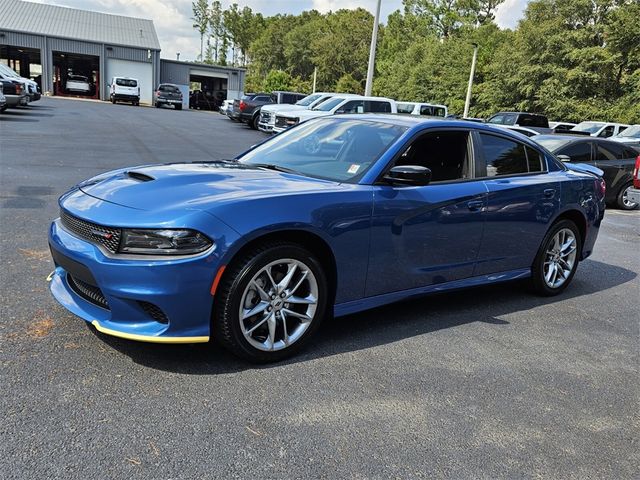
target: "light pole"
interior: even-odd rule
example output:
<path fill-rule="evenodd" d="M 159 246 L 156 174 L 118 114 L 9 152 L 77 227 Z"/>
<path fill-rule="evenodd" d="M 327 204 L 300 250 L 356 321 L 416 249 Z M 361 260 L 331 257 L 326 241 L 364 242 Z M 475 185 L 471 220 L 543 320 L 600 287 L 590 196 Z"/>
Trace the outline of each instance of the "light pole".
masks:
<path fill-rule="evenodd" d="M 371 96 L 373 76 L 375 67 L 375 60 L 376 52 L 377 40 L 379 25 L 379 21 L 381 5 L 381 0 L 378 0 L 376 10 L 374 21 L 370 50 L 368 67 L 366 83 L 365 90 L 365 96 Z"/>
<path fill-rule="evenodd" d="M 474 49 L 471 68 L 468 85 L 465 104 L 463 118 L 468 118 L 470 105 L 472 88 L 474 77 L 477 58 L 478 44 L 473 42 Z"/>

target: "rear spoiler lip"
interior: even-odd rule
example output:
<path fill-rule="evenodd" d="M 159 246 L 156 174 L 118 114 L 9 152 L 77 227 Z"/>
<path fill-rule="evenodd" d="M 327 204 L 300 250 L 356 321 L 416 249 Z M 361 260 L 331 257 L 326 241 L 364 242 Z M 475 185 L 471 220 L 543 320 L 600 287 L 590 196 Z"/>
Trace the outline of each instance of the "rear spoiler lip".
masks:
<path fill-rule="evenodd" d="M 571 170 L 584 173 L 588 173 L 596 176 L 602 178 L 604 174 L 602 170 L 592 165 L 581 163 L 563 163 L 564 166 Z"/>

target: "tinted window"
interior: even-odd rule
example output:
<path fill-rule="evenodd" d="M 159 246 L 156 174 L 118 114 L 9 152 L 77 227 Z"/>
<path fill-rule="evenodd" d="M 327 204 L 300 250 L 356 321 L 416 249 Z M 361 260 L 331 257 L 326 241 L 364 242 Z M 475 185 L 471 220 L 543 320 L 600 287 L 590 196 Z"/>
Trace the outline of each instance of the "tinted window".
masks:
<path fill-rule="evenodd" d="M 433 116 L 444 117 L 446 116 L 446 111 L 444 108 L 440 107 L 431 107 L 433 108 L 433 112 L 432 114 Z"/>
<path fill-rule="evenodd" d="M 288 104 L 293 104 L 298 100 L 298 96 L 293 94 L 282 94 L 281 101 L 281 103 Z"/>
<path fill-rule="evenodd" d="M 450 131 L 429 133 L 421 136 L 411 144 L 397 161 L 395 165 L 416 165 L 429 168 L 432 173 L 432 181 L 451 181 L 469 178 L 468 131 Z"/>
<path fill-rule="evenodd" d="M 628 128 L 629 127 L 624 126 L 620 126 L 618 130 L 618 134 L 622 132 Z"/>
<path fill-rule="evenodd" d="M 624 157 L 622 157 L 626 159 L 630 158 L 634 159 L 638 157 L 640 155 L 638 151 L 628 148 L 625 147 L 624 150 Z"/>
<path fill-rule="evenodd" d="M 132 79 L 124 79 L 118 78 L 115 83 L 120 86 L 131 87 L 136 87 L 137 85 L 137 81 Z"/>
<path fill-rule="evenodd" d="M 381 101 L 366 101 L 364 107 L 364 112 L 381 113 L 391 113 L 391 106 L 389 102 Z"/>
<path fill-rule="evenodd" d="M 342 113 L 364 113 L 364 102 L 361 100 L 353 100 L 346 103 L 338 110 Z"/>
<path fill-rule="evenodd" d="M 170 92 L 174 93 L 178 93 L 179 91 L 180 90 L 176 87 L 172 85 L 161 85 L 159 88 L 160 91 Z"/>
<path fill-rule="evenodd" d="M 520 115 L 517 123 L 522 126 L 530 126 L 535 127 L 548 128 L 548 122 L 546 117 L 539 115 L 524 114 Z"/>
<path fill-rule="evenodd" d="M 272 99 L 268 96 L 257 96 L 253 98 L 254 103 L 255 102 L 270 102 L 271 100 Z"/>
<path fill-rule="evenodd" d="M 504 122 L 504 115 L 499 114 L 492 117 L 488 120 L 488 123 L 497 124 L 503 124 Z"/>
<path fill-rule="evenodd" d="M 571 162 L 578 163 L 591 162 L 591 146 L 590 142 L 578 142 L 580 143 L 575 143 L 557 151 L 556 153 L 559 155 L 565 155 L 570 158 Z"/>
<path fill-rule="evenodd" d="M 625 149 L 621 146 L 616 145 L 612 144 L 606 144 L 598 143 L 596 147 L 596 161 L 605 161 L 612 160 L 621 159 L 625 158 Z"/>
<path fill-rule="evenodd" d="M 532 148 L 527 146 L 526 150 L 529 172 L 538 172 L 543 170 L 543 158 L 541 154 L 536 150 Z"/>
<path fill-rule="evenodd" d="M 501 137 L 481 133 L 483 154 L 486 166 L 486 176 L 493 177 L 493 176 L 510 175 L 528 173 L 527 159 L 525 151 L 524 145 Z"/>

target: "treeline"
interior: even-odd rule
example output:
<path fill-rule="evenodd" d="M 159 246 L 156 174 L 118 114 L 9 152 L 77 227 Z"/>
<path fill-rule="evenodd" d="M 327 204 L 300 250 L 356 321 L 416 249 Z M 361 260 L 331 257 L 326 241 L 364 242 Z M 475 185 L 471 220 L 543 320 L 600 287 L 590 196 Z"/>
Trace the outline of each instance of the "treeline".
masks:
<path fill-rule="evenodd" d="M 572 121 L 591 119 L 640 123 L 640 2 L 636 0 L 535 0 L 529 3 L 525 15 L 515 30 L 501 30 L 494 22 L 495 10 L 504 0 L 404 0 L 404 9 L 390 15 L 387 24 L 380 29 L 373 93 L 401 100 L 425 101 L 446 104 L 453 113 L 462 113 L 474 42 L 480 46 L 471 107 L 471 116 L 485 117 L 499 110 L 520 110 L 544 113 L 554 119 Z M 247 66 L 247 91 L 283 89 L 310 91 L 313 72 L 317 67 L 317 90 L 363 93 L 373 18 L 365 9 L 343 10 L 322 14 L 312 10 L 301 14 L 264 17 L 247 7 L 241 9 L 235 4 L 223 10 L 217 2 L 194 1 L 194 25 L 203 34 L 202 62 Z"/>

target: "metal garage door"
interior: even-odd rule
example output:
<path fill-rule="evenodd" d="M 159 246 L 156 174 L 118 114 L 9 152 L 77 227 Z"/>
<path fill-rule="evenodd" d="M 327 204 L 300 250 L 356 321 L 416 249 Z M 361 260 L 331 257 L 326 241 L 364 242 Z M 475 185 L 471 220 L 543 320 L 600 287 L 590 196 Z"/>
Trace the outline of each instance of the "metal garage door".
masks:
<path fill-rule="evenodd" d="M 150 104 L 152 101 L 152 95 L 155 87 L 153 84 L 153 69 L 151 63 L 147 63 L 107 58 L 106 61 L 106 84 L 110 84 L 113 77 L 117 76 L 134 78 L 139 81 L 140 88 L 141 102 Z"/>

